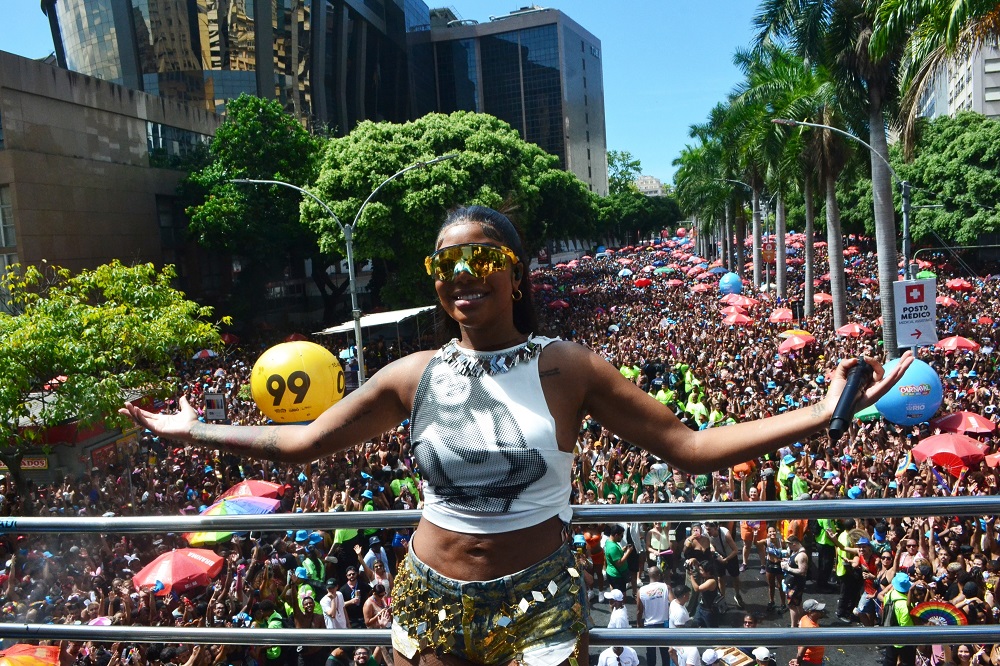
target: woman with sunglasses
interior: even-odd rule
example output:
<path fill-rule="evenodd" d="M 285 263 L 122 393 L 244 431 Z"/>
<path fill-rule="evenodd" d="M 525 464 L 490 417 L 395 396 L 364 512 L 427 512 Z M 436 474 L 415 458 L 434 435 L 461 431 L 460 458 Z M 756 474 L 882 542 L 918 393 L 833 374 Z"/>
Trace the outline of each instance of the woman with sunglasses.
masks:
<path fill-rule="evenodd" d="M 252 457 L 306 463 L 364 442 L 410 418 L 412 451 L 427 479 L 422 518 L 397 573 L 392 597 L 396 608 L 392 631 L 397 664 L 440 664 L 445 653 L 449 663 L 507 664 L 516 659 L 524 666 L 576 665 L 587 660 L 589 616 L 585 586 L 576 568 L 566 526 L 572 515 L 570 496 L 574 449 L 584 413 L 622 437 L 682 469 L 706 473 L 751 459 L 825 428 L 855 360 L 844 361 L 835 372 L 825 401 L 766 420 L 694 432 L 602 358 L 581 345 L 536 335 L 527 255 L 516 229 L 506 217 L 491 209 L 475 206 L 457 210 L 445 220 L 425 265 L 443 309 L 458 326 L 457 337 L 436 352 L 420 352 L 395 360 L 308 425 L 244 427 L 202 424 L 186 401 L 177 415 L 154 414 L 129 404 L 122 411 L 161 437 Z M 856 407 L 869 406 L 896 382 L 911 362 L 908 351 L 899 365 L 888 374 L 874 361 L 876 382 L 864 391 Z"/>

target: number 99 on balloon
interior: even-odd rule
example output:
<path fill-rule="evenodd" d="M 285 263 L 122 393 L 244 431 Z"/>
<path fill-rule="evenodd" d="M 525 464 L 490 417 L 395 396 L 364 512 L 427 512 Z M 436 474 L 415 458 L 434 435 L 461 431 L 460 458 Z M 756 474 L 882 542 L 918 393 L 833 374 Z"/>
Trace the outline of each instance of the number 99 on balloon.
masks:
<path fill-rule="evenodd" d="M 280 343 L 265 351 L 257 360 L 251 374 L 251 389 L 254 400 L 261 412 L 277 423 L 292 423 L 310 421 L 342 398 L 345 392 L 345 376 L 340 363 L 330 351 L 318 344 L 306 341 Z"/>

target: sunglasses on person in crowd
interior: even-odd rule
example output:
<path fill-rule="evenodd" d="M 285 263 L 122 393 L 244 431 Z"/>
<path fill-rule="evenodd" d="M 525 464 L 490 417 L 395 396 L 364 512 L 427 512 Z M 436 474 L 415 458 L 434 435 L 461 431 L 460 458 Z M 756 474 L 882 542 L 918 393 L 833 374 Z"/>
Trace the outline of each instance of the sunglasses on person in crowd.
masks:
<path fill-rule="evenodd" d="M 485 278 L 491 274 L 506 268 L 509 260 L 511 266 L 515 266 L 519 261 L 513 251 L 507 247 L 482 244 L 462 244 L 442 248 L 425 258 L 425 265 L 428 275 L 442 281 L 452 281 L 457 272 L 465 272 L 475 278 Z"/>

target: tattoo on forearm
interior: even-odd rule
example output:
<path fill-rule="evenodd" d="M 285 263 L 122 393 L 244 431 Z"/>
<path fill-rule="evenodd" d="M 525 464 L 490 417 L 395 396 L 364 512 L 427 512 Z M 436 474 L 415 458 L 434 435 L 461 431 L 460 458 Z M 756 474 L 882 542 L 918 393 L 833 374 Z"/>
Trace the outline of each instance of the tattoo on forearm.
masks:
<path fill-rule="evenodd" d="M 554 368 L 549 370 L 539 372 L 539 377 L 544 378 L 561 375 L 559 368 Z"/>
<path fill-rule="evenodd" d="M 811 407 L 811 415 L 818 418 L 823 416 L 823 406 L 819 403 L 814 403 Z"/>
<path fill-rule="evenodd" d="M 280 448 L 278 444 L 278 433 L 276 427 L 267 427 L 262 430 L 255 428 L 235 426 L 210 426 L 206 424 L 199 423 L 192 426 L 191 434 L 196 443 L 203 445 L 213 446 L 234 452 L 257 457 L 262 457 L 274 460 L 280 457 Z"/>
<path fill-rule="evenodd" d="M 372 413 L 373 409 L 366 409 L 339 425 L 332 428 L 324 434 L 324 436 L 316 440 L 313 444 L 313 448 L 320 448 L 324 445 L 324 441 L 328 437 L 336 435 L 350 426 L 360 421 L 364 418 Z"/>

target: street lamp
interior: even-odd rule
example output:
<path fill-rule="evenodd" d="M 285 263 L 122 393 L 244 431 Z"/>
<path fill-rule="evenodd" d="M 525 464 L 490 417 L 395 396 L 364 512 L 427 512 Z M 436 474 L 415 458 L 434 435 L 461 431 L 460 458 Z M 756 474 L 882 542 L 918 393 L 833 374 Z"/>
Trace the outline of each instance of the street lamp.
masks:
<path fill-rule="evenodd" d="M 287 182 L 267 179 L 230 179 L 229 182 L 244 184 L 264 184 L 284 186 L 293 189 L 310 197 L 325 210 L 328 215 L 338 224 L 344 236 L 348 266 L 348 277 L 358 363 L 358 382 L 359 388 L 366 380 L 364 354 L 361 325 L 361 313 L 358 302 L 353 247 L 353 232 L 365 207 L 382 188 L 386 184 L 401 175 L 414 169 L 428 166 L 432 164 L 457 157 L 457 153 L 454 153 L 415 163 L 397 172 L 378 185 L 361 205 L 352 223 L 345 226 L 329 206 L 310 191 Z"/>
<path fill-rule="evenodd" d="M 904 275 L 910 279 L 915 279 L 914 267 L 910 262 L 910 257 L 912 240 L 910 234 L 911 186 L 909 182 L 900 178 L 886 158 L 868 143 L 850 132 L 824 124 L 781 118 L 775 118 L 770 121 L 776 124 L 792 127 L 801 126 L 826 129 L 859 143 L 869 150 L 871 154 L 876 156 L 885 164 L 894 180 L 899 184 L 902 198 L 902 252 L 904 260 Z M 891 349 L 886 350 L 891 359 L 898 355 L 895 322 L 895 315 L 891 308 L 883 307 L 883 331 L 890 333 L 882 338 L 891 338 L 893 344 Z M 892 303 L 893 293 L 882 294 L 882 304 Z"/>

